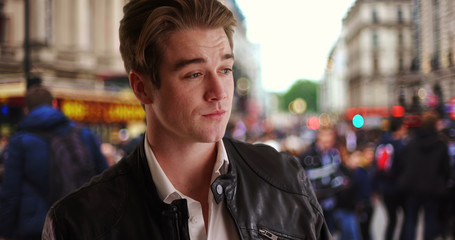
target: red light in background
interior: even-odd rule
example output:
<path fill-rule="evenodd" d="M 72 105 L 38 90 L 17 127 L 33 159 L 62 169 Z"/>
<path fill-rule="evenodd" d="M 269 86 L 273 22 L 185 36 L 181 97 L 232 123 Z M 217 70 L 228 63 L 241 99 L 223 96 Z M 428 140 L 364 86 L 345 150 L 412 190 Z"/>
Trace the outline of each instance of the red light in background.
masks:
<path fill-rule="evenodd" d="M 400 105 L 395 105 L 397 106 L 393 106 L 391 110 L 391 115 L 394 117 L 403 117 L 405 113 L 405 111 L 404 107 Z"/>
<path fill-rule="evenodd" d="M 451 97 L 453 98 L 449 99 L 449 104 L 448 102 L 449 110 L 449 116 L 453 119 L 455 120 L 455 97 Z"/>
<path fill-rule="evenodd" d="M 312 130 L 316 130 L 319 129 L 320 125 L 320 121 L 318 117 L 310 117 L 309 119 L 308 117 L 306 124 L 308 128 Z"/>

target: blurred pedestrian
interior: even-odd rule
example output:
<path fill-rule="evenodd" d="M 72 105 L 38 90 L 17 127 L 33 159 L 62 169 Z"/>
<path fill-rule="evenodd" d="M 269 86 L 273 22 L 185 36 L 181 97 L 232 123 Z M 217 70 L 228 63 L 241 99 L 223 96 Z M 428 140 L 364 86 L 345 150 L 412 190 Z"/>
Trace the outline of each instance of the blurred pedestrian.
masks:
<path fill-rule="evenodd" d="M 1 136 L 0 139 L 0 152 L 3 152 L 8 144 L 8 142 L 9 142 L 7 137 L 5 136 Z"/>
<path fill-rule="evenodd" d="M 245 239 L 275 239 L 291 237 L 311 239 L 331 239 L 320 208 L 305 173 L 293 156 L 280 152 L 264 144 L 255 145 L 223 137 L 231 113 L 234 89 L 233 66 L 233 31 L 236 23 L 233 13 L 219 0 L 135 0 L 124 6 L 124 16 L 120 23 L 120 48 L 133 92 L 145 107 L 147 125 L 145 137 L 135 150 L 106 171 L 97 179 L 56 204 L 49 211 L 44 230 L 45 239 Z"/>
<path fill-rule="evenodd" d="M 422 114 L 421 128 L 416 131 L 415 135 L 402 150 L 403 158 L 403 171 L 399 178 L 397 183 L 400 190 L 406 194 L 405 203 L 404 240 L 412 240 L 416 239 L 416 235 L 417 223 L 420 209 L 424 209 L 424 240 L 432 240 L 441 236 L 442 232 L 441 212 L 443 200 L 447 192 L 447 184 L 450 170 L 448 146 L 442 139 L 437 130 L 438 115 L 432 111 L 427 111 Z"/>
<path fill-rule="evenodd" d="M 109 166 L 111 166 L 115 164 L 119 161 L 121 157 L 121 153 L 119 153 L 119 151 L 116 146 L 110 143 L 106 142 L 102 143 L 101 143 L 100 147 L 101 151 L 105 157 Z"/>
<path fill-rule="evenodd" d="M 49 169 L 50 153 L 48 141 L 40 136 L 35 132 L 45 132 L 51 134 L 62 134 L 69 131 L 73 124 L 63 113 L 55 109 L 56 103 L 52 95 L 46 88 L 39 86 L 34 86 L 27 91 L 25 96 L 26 116 L 18 123 L 18 132 L 11 137 L 6 151 L 4 176 L 0 193 L 0 239 L 8 238 L 19 239 L 40 239 L 47 211 L 52 203 L 45 197 L 48 193 L 50 188 L 49 177 Z M 92 154 L 99 173 L 107 167 L 106 160 L 101 153 L 95 136 L 86 128 L 81 131 L 81 140 L 86 143 Z"/>
<path fill-rule="evenodd" d="M 446 208 L 442 210 L 443 214 L 444 234 L 445 239 L 455 239 L 455 122 L 451 121 L 442 131 L 444 139 L 448 146 L 450 161 L 450 170 L 449 179 L 447 187 L 448 189 L 448 193 L 444 200 L 444 204 L 443 204 Z"/>
<path fill-rule="evenodd" d="M 1 184 L 3 180 L 4 170 L 4 163 L 6 156 L 6 148 L 8 144 L 8 138 L 4 136 L 0 138 L 0 191 L 1 189 Z"/>
<path fill-rule="evenodd" d="M 371 223 L 374 211 L 373 204 L 373 187 L 374 165 L 373 166 L 375 151 L 375 144 L 370 142 L 366 144 L 361 144 L 358 151 L 359 153 L 359 159 L 354 163 L 357 163 L 357 167 L 354 170 L 354 179 L 358 184 L 358 191 L 356 197 L 356 212 L 359 223 L 362 236 L 362 240 L 368 240 L 372 239 L 370 231 Z"/>
<path fill-rule="evenodd" d="M 335 147 L 337 138 L 335 129 L 327 127 L 319 130 L 315 140 L 308 149 L 301 154 L 298 158 L 301 164 L 306 171 L 315 191 L 318 200 L 324 212 L 324 216 L 331 232 L 335 231 L 336 226 L 333 214 L 337 204 L 336 194 L 345 188 L 346 177 L 341 168 L 341 164 L 342 162 L 339 150 Z"/>
<path fill-rule="evenodd" d="M 386 240 L 393 240 L 396 231 L 399 237 L 403 235 L 403 226 L 398 224 L 397 220 L 400 213 L 404 215 L 403 209 L 404 203 L 404 196 L 402 192 L 397 189 L 397 179 L 402 173 L 402 166 L 401 162 L 404 161 L 401 155 L 402 150 L 406 142 L 408 130 L 403 118 L 393 117 L 389 119 L 389 127 L 388 131 L 384 132 L 383 136 L 376 148 L 375 157 L 375 168 L 373 180 L 373 187 L 375 194 L 378 194 L 383 202 L 387 213 L 387 222 L 385 236 Z"/>
<path fill-rule="evenodd" d="M 363 157 L 363 153 L 357 149 L 345 159 L 340 166 L 340 168 L 345 175 L 344 182 L 344 189 L 336 194 L 337 203 L 333 211 L 334 219 L 339 240 L 362 240 L 362 235 L 357 212 L 364 202 L 362 198 L 363 197 L 364 185 L 369 184 L 368 176 L 363 173 L 360 168 L 360 163 Z"/>

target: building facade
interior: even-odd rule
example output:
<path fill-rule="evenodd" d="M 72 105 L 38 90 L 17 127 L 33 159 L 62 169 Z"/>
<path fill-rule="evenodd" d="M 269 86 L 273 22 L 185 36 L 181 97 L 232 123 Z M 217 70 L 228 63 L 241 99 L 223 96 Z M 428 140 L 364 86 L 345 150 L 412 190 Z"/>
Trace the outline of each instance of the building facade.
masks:
<path fill-rule="evenodd" d="M 350 107 L 384 107 L 388 108 L 397 103 L 401 87 L 398 83 L 399 76 L 406 72 L 412 64 L 412 31 L 411 0 L 357 0 L 347 14 L 343 22 L 343 28 L 345 32 L 345 38 L 347 66 L 346 78 L 347 92 L 347 105 Z"/>
<path fill-rule="evenodd" d="M 449 100 L 455 96 L 455 58 L 454 54 L 455 48 L 455 2 L 452 0 L 412 0 L 413 26 L 413 32 L 414 60 L 410 72 L 401 78 L 400 84 L 406 87 L 406 100 L 408 104 L 414 99 L 418 99 L 417 110 L 421 110 L 428 107 L 438 107 L 443 115 L 447 113 L 444 109 Z"/>
<path fill-rule="evenodd" d="M 319 108 L 321 112 L 330 113 L 337 115 L 342 115 L 347 108 L 347 88 L 345 78 L 346 80 L 347 59 L 344 31 L 342 31 L 338 40 L 329 55 L 324 75 L 319 85 L 318 100 Z"/>
<path fill-rule="evenodd" d="M 347 13 L 343 21 L 343 32 L 328 61 L 327 68 L 321 88 L 321 94 L 328 103 L 322 109 L 326 111 L 336 111 L 336 105 L 331 98 L 336 84 L 332 83 L 334 76 L 344 79 L 346 86 L 346 107 L 345 111 L 353 113 L 353 109 L 369 110 L 383 116 L 388 116 L 391 106 L 402 105 L 405 109 L 407 114 L 416 114 L 429 107 L 436 108 L 446 117 L 450 115 L 450 101 L 454 102 L 455 93 L 455 2 L 451 0 L 357 0 Z M 343 58 L 337 57 L 338 53 L 345 56 L 345 75 L 341 75 L 334 70 L 336 65 L 343 65 Z M 347 50 L 343 53 L 339 49 L 342 42 Z"/>

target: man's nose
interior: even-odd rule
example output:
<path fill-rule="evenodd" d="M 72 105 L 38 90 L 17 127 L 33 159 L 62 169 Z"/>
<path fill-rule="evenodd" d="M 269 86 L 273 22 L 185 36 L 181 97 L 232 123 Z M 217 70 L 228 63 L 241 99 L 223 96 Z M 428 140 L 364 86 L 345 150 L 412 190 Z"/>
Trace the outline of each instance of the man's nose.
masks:
<path fill-rule="evenodd" d="M 228 85 L 227 79 L 221 77 L 215 73 L 210 73 L 207 78 L 206 85 L 205 99 L 208 101 L 219 101 L 227 97 L 227 83 Z"/>

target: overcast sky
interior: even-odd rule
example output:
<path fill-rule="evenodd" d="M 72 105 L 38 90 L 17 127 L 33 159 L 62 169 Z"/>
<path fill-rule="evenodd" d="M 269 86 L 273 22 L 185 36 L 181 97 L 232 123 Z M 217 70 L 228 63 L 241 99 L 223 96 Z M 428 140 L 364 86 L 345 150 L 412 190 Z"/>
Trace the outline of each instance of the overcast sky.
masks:
<path fill-rule="evenodd" d="M 246 19 L 248 37 L 250 41 L 261 45 L 262 57 L 262 80 L 265 91 L 284 92 L 298 79 L 305 79 L 318 81 L 322 78 L 328 55 L 335 43 L 340 33 L 343 18 L 355 0 L 282 0 L 278 1 L 268 0 L 236 0 Z"/>

